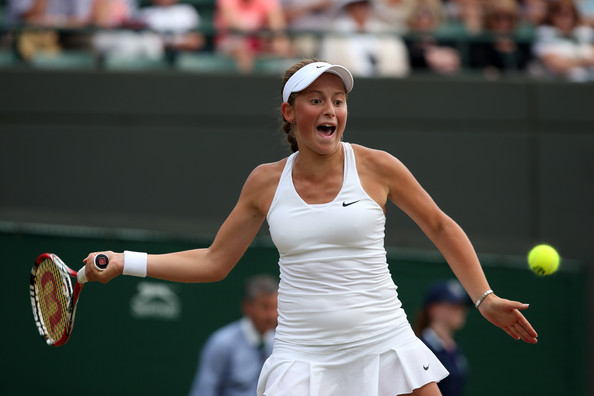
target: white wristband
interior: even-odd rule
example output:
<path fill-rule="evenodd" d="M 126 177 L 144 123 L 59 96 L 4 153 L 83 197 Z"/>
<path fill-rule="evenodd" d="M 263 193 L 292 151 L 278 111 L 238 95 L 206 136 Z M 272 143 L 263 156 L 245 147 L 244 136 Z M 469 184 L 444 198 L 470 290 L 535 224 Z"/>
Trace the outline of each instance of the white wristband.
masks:
<path fill-rule="evenodd" d="M 130 251 L 124 251 L 124 263 L 123 274 L 128 275 L 140 277 L 146 277 L 147 273 L 147 253 Z"/>

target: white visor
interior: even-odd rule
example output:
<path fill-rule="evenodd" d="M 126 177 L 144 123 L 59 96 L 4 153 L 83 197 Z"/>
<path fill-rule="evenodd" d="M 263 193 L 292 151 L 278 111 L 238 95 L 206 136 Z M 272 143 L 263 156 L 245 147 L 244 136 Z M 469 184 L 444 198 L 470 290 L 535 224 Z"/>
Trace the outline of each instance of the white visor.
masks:
<path fill-rule="evenodd" d="M 315 81 L 322 73 L 327 72 L 337 75 L 342 79 L 345 87 L 346 93 L 348 93 L 352 90 L 354 83 L 353 78 L 349 70 L 342 66 L 338 65 L 334 65 L 324 62 L 315 62 L 302 67 L 289 78 L 283 89 L 283 102 L 287 102 L 292 92 L 299 92 L 305 89 Z"/>

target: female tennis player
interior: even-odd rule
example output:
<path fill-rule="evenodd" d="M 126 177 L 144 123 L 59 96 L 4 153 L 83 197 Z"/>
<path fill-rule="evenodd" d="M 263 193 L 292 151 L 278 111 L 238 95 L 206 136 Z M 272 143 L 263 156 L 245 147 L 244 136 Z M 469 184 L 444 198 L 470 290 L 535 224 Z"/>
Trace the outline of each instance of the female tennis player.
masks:
<path fill-rule="evenodd" d="M 347 96 L 353 87 L 353 76 L 346 68 L 310 59 L 299 62 L 286 71 L 282 89 L 283 128 L 294 153 L 278 162 L 259 165 L 248 177 L 235 207 L 220 228 L 211 246 L 207 248 L 157 255 L 127 251 L 123 253 L 103 252 L 109 256 L 110 266 L 101 273 L 92 266 L 93 252 L 85 260 L 88 279 L 106 282 L 120 274 L 147 276 L 179 282 L 210 282 L 223 280 L 239 260 L 266 219 L 280 256 L 279 316 L 273 353 L 262 368 L 257 393 L 262 396 L 397 395 L 440 395 L 437 383 L 449 374 L 440 362 L 414 334 L 399 300 L 396 288 L 388 268 L 384 246 L 385 207 L 390 200 L 411 217 L 441 252 L 483 316 L 515 339 L 536 344 L 537 333 L 521 313 L 528 305 L 498 297 L 491 290 L 472 245 L 462 229 L 440 209 L 401 162 L 388 153 L 342 141 L 347 119 Z"/>

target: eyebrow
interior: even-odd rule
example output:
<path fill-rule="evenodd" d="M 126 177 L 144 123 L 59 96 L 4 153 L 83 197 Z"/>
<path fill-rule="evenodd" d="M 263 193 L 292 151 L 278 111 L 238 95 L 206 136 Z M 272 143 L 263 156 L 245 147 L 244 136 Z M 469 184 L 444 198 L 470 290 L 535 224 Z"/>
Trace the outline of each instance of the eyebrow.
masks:
<path fill-rule="evenodd" d="M 323 94 L 324 92 L 320 90 L 310 90 L 302 93 L 306 94 Z M 337 91 L 331 95 L 345 95 L 346 97 L 346 93 L 343 89 L 342 91 Z"/>

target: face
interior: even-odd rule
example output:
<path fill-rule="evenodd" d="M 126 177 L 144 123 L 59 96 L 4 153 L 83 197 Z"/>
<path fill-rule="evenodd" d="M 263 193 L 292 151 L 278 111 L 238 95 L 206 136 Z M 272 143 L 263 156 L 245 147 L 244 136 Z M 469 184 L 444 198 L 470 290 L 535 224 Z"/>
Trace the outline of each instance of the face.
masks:
<path fill-rule="evenodd" d="M 353 19 L 359 23 L 363 24 L 367 20 L 371 7 L 369 1 L 359 1 L 347 5 L 345 9 L 351 15 Z"/>
<path fill-rule="evenodd" d="M 253 300 L 244 302 L 242 307 L 244 315 L 250 318 L 260 334 L 264 334 L 277 326 L 278 313 L 277 310 L 277 294 L 275 293 L 270 295 L 262 293 Z"/>
<path fill-rule="evenodd" d="M 576 25 L 576 21 L 575 16 L 572 10 L 569 6 L 560 6 L 557 12 L 553 15 L 552 20 L 553 25 L 557 28 L 564 33 L 570 33 Z"/>
<path fill-rule="evenodd" d="M 412 17 L 409 23 L 412 30 L 422 32 L 432 32 L 438 23 L 438 20 L 435 15 L 429 8 L 420 7 Z"/>
<path fill-rule="evenodd" d="M 491 30 L 492 30 L 498 33 L 507 33 L 511 32 L 515 29 L 516 21 L 516 16 L 512 12 L 501 10 L 502 11 L 497 11 L 490 15 L 489 18 L 490 23 L 489 23 Z"/>
<path fill-rule="evenodd" d="M 299 93 L 296 97 L 294 105 L 283 103 L 282 109 L 286 120 L 295 120 L 293 125 L 300 150 L 310 150 L 322 155 L 334 152 L 338 146 L 346 125 L 347 113 L 346 93 L 342 79 L 336 75 L 329 73 L 324 73 L 307 88 Z"/>
<path fill-rule="evenodd" d="M 467 310 L 467 306 L 462 304 L 457 304 L 446 302 L 433 303 L 429 310 L 432 323 L 433 322 L 437 322 L 446 327 L 452 330 L 460 330 L 464 325 L 466 320 Z"/>

